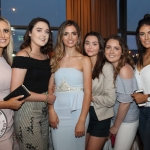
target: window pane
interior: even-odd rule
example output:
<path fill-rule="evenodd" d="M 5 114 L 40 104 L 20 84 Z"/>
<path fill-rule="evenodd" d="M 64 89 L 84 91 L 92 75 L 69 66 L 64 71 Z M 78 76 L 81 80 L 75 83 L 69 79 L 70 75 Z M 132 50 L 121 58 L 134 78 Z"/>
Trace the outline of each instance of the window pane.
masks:
<path fill-rule="evenodd" d="M 138 21 L 143 18 L 143 17 L 146 13 L 150 13 L 150 0 L 127 0 L 127 31 L 136 31 L 137 25 L 138 25 Z"/>
<path fill-rule="evenodd" d="M 23 40 L 23 37 L 25 33 L 26 29 L 12 29 L 14 28 L 11 29 L 12 31 L 14 43 L 14 53 L 18 52 L 20 50 L 20 46 Z"/>
<path fill-rule="evenodd" d="M 134 62 L 138 61 L 137 60 L 137 52 L 138 54 L 137 48 L 135 35 L 127 35 L 127 44 L 130 51 L 130 53 L 133 58 Z"/>
<path fill-rule="evenodd" d="M 45 18 L 49 21 L 51 26 L 55 27 L 59 27 L 61 23 L 65 21 L 66 19 L 66 0 L 22 0 L 1 0 L 1 15 L 10 21 L 11 25 L 26 26 L 27 26 L 32 19 L 36 17 L 41 17 Z"/>
<path fill-rule="evenodd" d="M 135 35 L 127 35 L 127 44 L 130 50 L 137 50 L 136 40 Z"/>
<path fill-rule="evenodd" d="M 56 43 L 57 35 L 58 31 L 57 30 L 53 30 L 52 33 L 53 45 L 54 47 Z"/>

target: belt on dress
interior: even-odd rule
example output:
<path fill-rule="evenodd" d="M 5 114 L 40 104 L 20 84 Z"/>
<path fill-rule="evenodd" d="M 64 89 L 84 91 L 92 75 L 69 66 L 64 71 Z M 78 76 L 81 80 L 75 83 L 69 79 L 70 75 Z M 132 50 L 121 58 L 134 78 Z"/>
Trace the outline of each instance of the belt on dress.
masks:
<path fill-rule="evenodd" d="M 83 87 L 73 87 L 68 84 L 67 83 L 64 78 L 61 83 L 58 87 L 55 87 L 55 92 L 69 92 L 82 90 L 83 92 Z"/>

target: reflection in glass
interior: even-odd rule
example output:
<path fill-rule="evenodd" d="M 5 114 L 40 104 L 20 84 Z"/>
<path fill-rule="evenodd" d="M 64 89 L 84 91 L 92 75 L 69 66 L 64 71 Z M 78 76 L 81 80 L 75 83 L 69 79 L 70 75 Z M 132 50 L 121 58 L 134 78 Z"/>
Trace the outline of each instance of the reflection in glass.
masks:
<path fill-rule="evenodd" d="M 20 46 L 23 41 L 23 37 L 25 33 L 26 30 L 24 29 L 14 29 L 12 30 L 14 45 L 14 54 L 20 50 Z"/>
<path fill-rule="evenodd" d="M 130 50 L 137 50 L 136 39 L 135 35 L 127 35 L 127 43 Z"/>

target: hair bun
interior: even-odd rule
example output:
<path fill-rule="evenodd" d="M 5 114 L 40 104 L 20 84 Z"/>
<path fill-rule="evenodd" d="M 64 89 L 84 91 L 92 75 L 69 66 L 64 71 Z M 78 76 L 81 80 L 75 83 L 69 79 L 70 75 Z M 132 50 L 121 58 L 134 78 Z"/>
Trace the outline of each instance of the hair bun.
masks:
<path fill-rule="evenodd" d="M 150 14 L 145 14 L 144 16 L 144 20 L 146 18 L 150 18 Z"/>

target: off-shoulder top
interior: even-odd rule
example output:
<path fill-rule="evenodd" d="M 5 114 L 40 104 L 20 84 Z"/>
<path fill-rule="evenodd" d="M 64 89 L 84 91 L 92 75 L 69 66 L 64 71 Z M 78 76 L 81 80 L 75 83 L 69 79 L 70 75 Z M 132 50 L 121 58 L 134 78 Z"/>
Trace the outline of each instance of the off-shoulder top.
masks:
<path fill-rule="evenodd" d="M 131 96 L 134 92 L 134 91 L 138 89 L 137 82 L 135 76 L 134 76 L 130 79 L 125 79 L 123 78 L 119 75 L 118 74 L 116 81 L 116 90 L 117 98 L 116 102 L 114 106 L 114 110 L 115 114 L 113 119 L 115 120 L 118 112 L 118 110 L 120 103 L 130 103 L 130 106 L 125 118 L 123 122 L 129 122 L 127 123 L 133 122 L 137 120 L 138 120 L 139 116 L 139 109 L 137 105 Z"/>
<path fill-rule="evenodd" d="M 33 92 L 40 93 L 46 92 L 48 89 L 49 77 L 50 79 L 51 73 L 50 60 L 49 58 L 44 60 L 40 60 L 29 57 L 19 56 L 15 56 L 13 60 L 12 68 L 14 68 L 27 69 L 27 70 L 23 84 L 31 91 Z"/>

